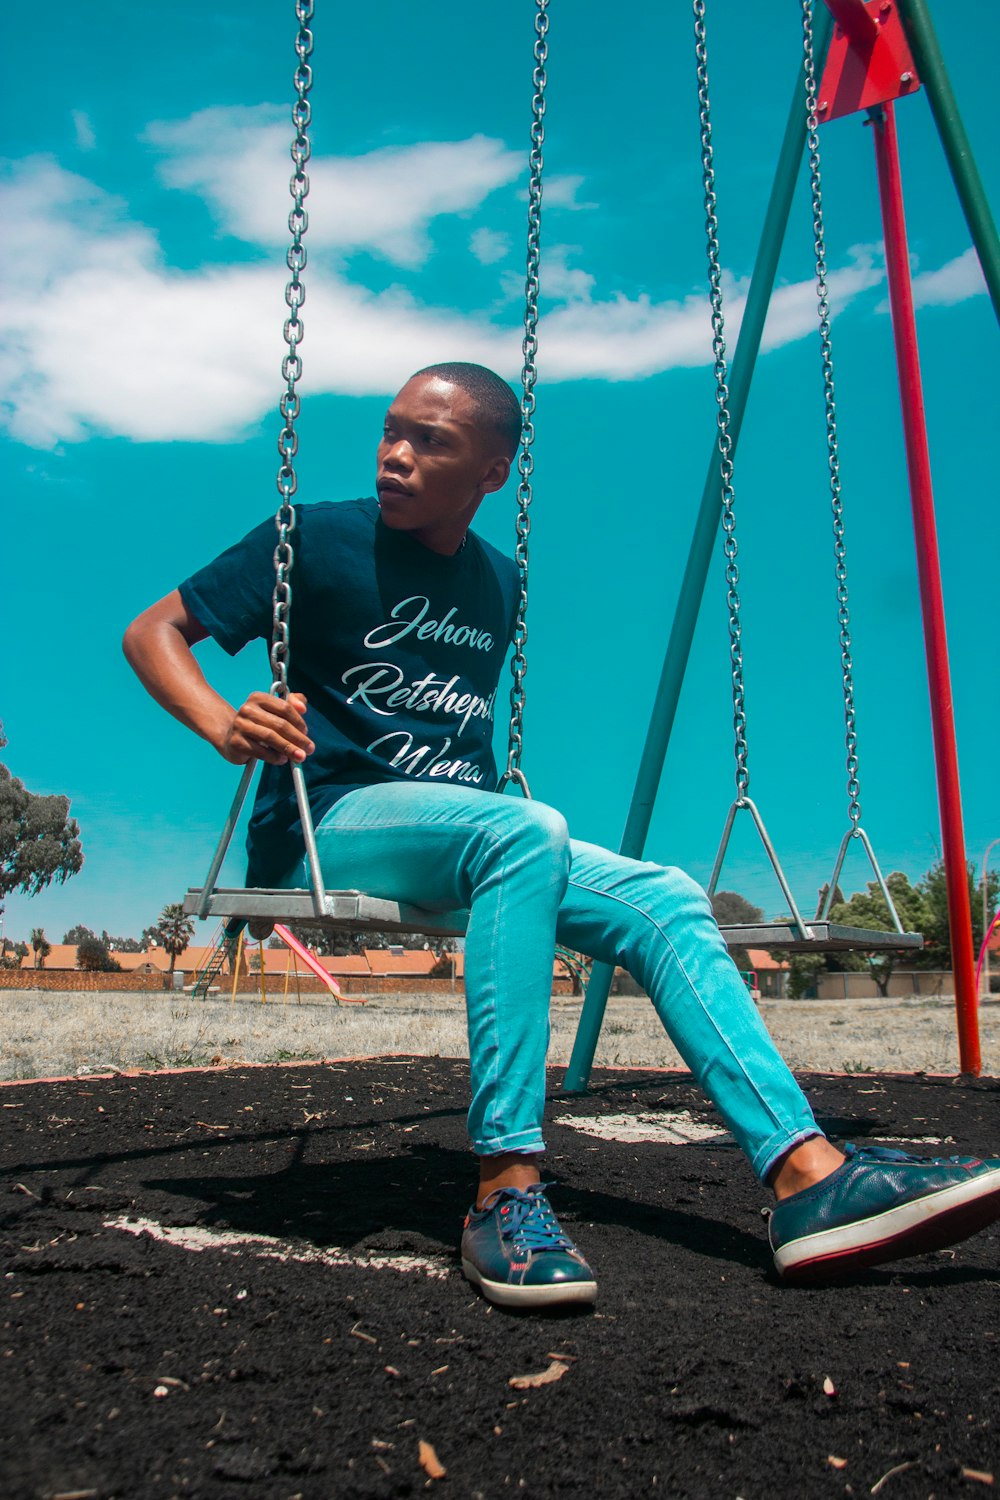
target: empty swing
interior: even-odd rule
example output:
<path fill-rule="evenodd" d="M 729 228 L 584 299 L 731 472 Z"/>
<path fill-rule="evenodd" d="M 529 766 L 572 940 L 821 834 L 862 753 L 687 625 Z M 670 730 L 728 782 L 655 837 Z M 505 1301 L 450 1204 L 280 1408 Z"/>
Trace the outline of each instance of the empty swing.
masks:
<path fill-rule="evenodd" d="M 833 528 L 845 731 L 849 825 L 840 846 L 834 869 L 815 919 L 804 920 L 757 806 L 750 796 L 749 758 L 735 505 L 733 444 L 730 432 L 729 394 L 708 73 L 704 0 L 695 0 L 695 32 L 717 412 L 719 467 L 726 574 L 734 737 L 736 795 L 730 807 L 706 891 L 710 898 L 715 894 L 737 813 L 749 812 L 791 914 L 786 922 L 735 924 L 721 929 L 729 945 L 820 951 L 861 949 L 867 951 L 920 948 L 922 937 L 903 928 L 868 835 L 861 825 L 860 786 L 843 501 L 841 485 L 817 117 L 815 61 L 811 0 L 803 0 L 804 70 L 806 105 L 806 138 L 809 157 L 819 327 L 822 362 L 827 454 Z M 829 915 L 848 848 L 854 839 L 860 841 L 887 906 L 892 930 L 874 930 L 830 922 Z"/>
<path fill-rule="evenodd" d="M 419 931 L 430 936 L 459 936 L 467 930 L 467 912 L 435 912 L 350 890 L 325 889 L 302 766 L 289 766 L 305 842 L 309 887 L 300 889 L 216 888 L 216 883 L 254 775 L 253 760 L 244 769 L 203 886 L 188 889 L 183 909 L 199 918 L 221 917 L 232 940 L 247 922 L 254 932 L 267 931 L 276 923 L 307 921 L 358 931 Z M 281 461 L 276 480 L 281 500 L 276 516 L 275 578 L 270 655 L 273 696 L 287 700 L 291 646 L 290 627 L 294 550 L 297 435 L 300 396 L 296 388 L 303 369 L 298 347 L 304 333 L 300 311 L 306 295 L 302 276 L 307 260 L 304 238 L 309 223 L 304 204 L 310 186 L 305 168 L 312 152 L 309 138 L 313 0 L 296 0 L 297 33 L 292 116 L 295 134 L 291 150 L 294 169 L 289 185 L 293 203 L 288 222 L 292 237 L 285 259 L 292 274 L 284 295 L 290 311 L 282 329 L 287 348 L 281 367 L 286 386 L 278 403 L 283 425 L 278 442 Z M 531 796 L 522 766 L 527 634 L 528 548 L 532 486 L 543 158 L 548 16 L 548 0 L 536 0 L 529 185 L 521 408 L 522 430 L 517 462 L 518 474 L 515 559 L 521 579 L 514 630 L 507 761 L 497 789 L 512 783 Z"/>

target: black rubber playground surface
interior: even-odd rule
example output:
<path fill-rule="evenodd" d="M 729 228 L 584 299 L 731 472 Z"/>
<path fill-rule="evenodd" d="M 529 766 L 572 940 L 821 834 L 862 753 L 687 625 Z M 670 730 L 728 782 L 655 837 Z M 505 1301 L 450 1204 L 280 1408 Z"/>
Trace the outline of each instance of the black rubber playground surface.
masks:
<path fill-rule="evenodd" d="M 607 1140 L 564 1123 L 548 1127 L 554 1205 L 597 1269 L 601 1291 L 595 1312 L 514 1315 L 489 1308 L 460 1276 L 456 1247 L 472 1181 L 463 1128 L 467 1070 L 459 1061 L 391 1059 L 32 1083 L 2 1089 L 3 1328 L 0 1334 L 0 1490 L 3 1500 L 182 1496 L 320 1500 L 420 1495 L 744 1497 L 883 1496 L 886 1500 L 1000 1493 L 1000 1226 L 953 1250 L 877 1270 L 840 1289 L 783 1289 L 770 1272 L 760 1209 L 765 1200 L 735 1148 L 712 1137 L 691 1145 Z M 1000 1082 L 866 1076 L 806 1078 L 818 1116 L 835 1138 L 878 1141 L 942 1139 L 915 1150 L 995 1154 L 1000 1146 Z M 688 1117 L 689 1134 L 714 1117 L 684 1074 L 597 1072 L 589 1097 L 564 1097 L 553 1073 L 549 1118 Z M 521 1387 L 510 1382 L 544 1373 L 548 1381 Z"/>

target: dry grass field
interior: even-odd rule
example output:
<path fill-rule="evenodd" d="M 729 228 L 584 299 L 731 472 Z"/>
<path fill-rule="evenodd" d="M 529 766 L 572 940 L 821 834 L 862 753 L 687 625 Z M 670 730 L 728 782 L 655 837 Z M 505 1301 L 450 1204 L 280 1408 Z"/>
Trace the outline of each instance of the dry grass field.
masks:
<path fill-rule="evenodd" d="M 178 1067 L 305 1058 L 381 1056 L 400 1053 L 447 1057 L 467 1057 L 464 1004 L 460 995 L 376 995 L 363 1005 L 343 1005 L 316 995 L 283 1004 L 280 996 L 263 1005 L 258 999 L 192 1001 L 189 996 L 168 994 L 74 993 L 0 990 L 0 1081 L 70 1075 L 86 1070 Z M 957 1073 L 958 1059 L 953 1003 L 946 999 L 762 1002 L 761 1015 L 793 1069 L 823 1072 Z M 644 997 L 614 997 L 609 1005 L 596 1058 L 597 1065 L 675 1067 L 683 1065 Z M 568 1061 L 580 1011 L 580 1000 L 553 999 L 550 1062 L 562 1066 Z M 1000 1002 L 981 1007 L 983 1072 L 1000 1075 Z"/>

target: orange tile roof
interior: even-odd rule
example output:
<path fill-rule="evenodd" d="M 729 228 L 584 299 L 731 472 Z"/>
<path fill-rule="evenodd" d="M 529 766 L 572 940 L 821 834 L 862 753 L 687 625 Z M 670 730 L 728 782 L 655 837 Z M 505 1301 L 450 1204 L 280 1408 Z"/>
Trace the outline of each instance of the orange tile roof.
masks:
<path fill-rule="evenodd" d="M 394 954 L 388 950 L 365 949 L 365 956 L 372 975 L 427 976 L 436 963 L 435 955 L 430 949 L 406 950 L 401 954 Z"/>
<path fill-rule="evenodd" d="M 786 971 L 789 967 L 787 962 L 777 960 L 768 951 L 757 949 L 748 949 L 747 952 L 753 969 L 757 971 Z"/>
<path fill-rule="evenodd" d="M 339 956 L 319 956 L 319 961 L 333 976 L 368 976 L 371 972 L 367 958 L 363 955 L 343 955 Z"/>
<path fill-rule="evenodd" d="M 449 956 L 455 959 L 455 970 L 456 978 L 465 979 L 465 952 L 463 950 Z M 560 959 L 553 957 L 553 978 L 565 979 L 570 976 L 567 968 Z"/>
<path fill-rule="evenodd" d="M 44 967 L 48 969 L 75 969 L 77 950 L 75 945 L 53 944 L 50 953 L 45 960 Z M 35 967 L 34 954 L 29 945 L 28 954 L 21 960 L 21 968 L 30 970 Z"/>

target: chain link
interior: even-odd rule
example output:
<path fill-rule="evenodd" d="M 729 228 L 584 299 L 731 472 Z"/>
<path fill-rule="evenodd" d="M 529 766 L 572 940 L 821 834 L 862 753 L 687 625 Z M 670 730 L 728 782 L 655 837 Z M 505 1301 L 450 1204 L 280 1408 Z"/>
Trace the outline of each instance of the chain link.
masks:
<path fill-rule="evenodd" d="M 716 388 L 718 440 L 729 629 L 737 803 L 743 806 L 749 795 L 748 751 L 737 539 L 728 381 L 712 131 L 704 0 L 694 0 L 695 38 L 706 235 L 710 291 L 713 359 Z"/>
<path fill-rule="evenodd" d="M 524 685 L 527 663 L 528 546 L 532 489 L 534 426 L 538 313 L 544 127 L 549 0 L 536 0 L 531 140 L 524 320 L 522 384 L 522 434 L 517 463 L 518 475 L 515 561 L 520 575 L 520 590 L 513 638 L 514 652 L 510 663 L 513 680 L 510 696 L 511 712 L 506 769 L 499 783 L 501 789 L 509 781 L 516 781 L 525 795 L 530 795 L 521 765 L 523 749 L 523 719 L 526 696 Z"/>
<path fill-rule="evenodd" d="M 294 462 L 299 447 L 295 423 L 300 411 L 300 398 L 295 386 L 302 375 L 302 362 L 298 347 L 305 333 L 300 311 L 306 297 L 302 275 L 308 257 L 303 239 L 308 227 L 308 215 L 304 206 L 310 183 L 305 168 L 312 152 L 308 134 L 312 109 L 308 97 L 313 80 L 309 60 L 314 45 L 310 26 L 314 0 L 296 0 L 295 8 L 298 25 L 295 46 L 297 61 L 294 77 L 296 97 L 290 113 L 296 133 L 290 150 L 294 168 L 289 184 L 292 205 L 287 222 L 292 239 L 285 257 L 292 276 L 285 289 L 285 301 L 290 311 L 282 330 L 287 349 L 281 368 L 286 385 L 278 405 L 284 423 L 277 442 L 281 461 L 277 476 L 277 487 L 282 500 L 275 517 L 277 543 L 274 554 L 275 580 L 273 599 L 270 657 L 273 679 L 270 693 L 285 700 L 288 696 L 288 670 L 290 662 L 290 617 L 292 598 L 290 577 L 294 564 L 294 551 L 291 538 L 297 524 L 292 500 L 298 485 Z"/>
<path fill-rule="evenodd" d="M 817 299 L 822 361 L 828 465 L 833 528 L 845 729 L 848 811 L 852 829 L 857 830 L 861 817 L 858 747 L 855 706 L 847 566 L 834 379 L 817 111 L 817 92 L 811 0 L 802 0 L 804 63 L 807 116 L 807 137 L 816 274 Z"/>

